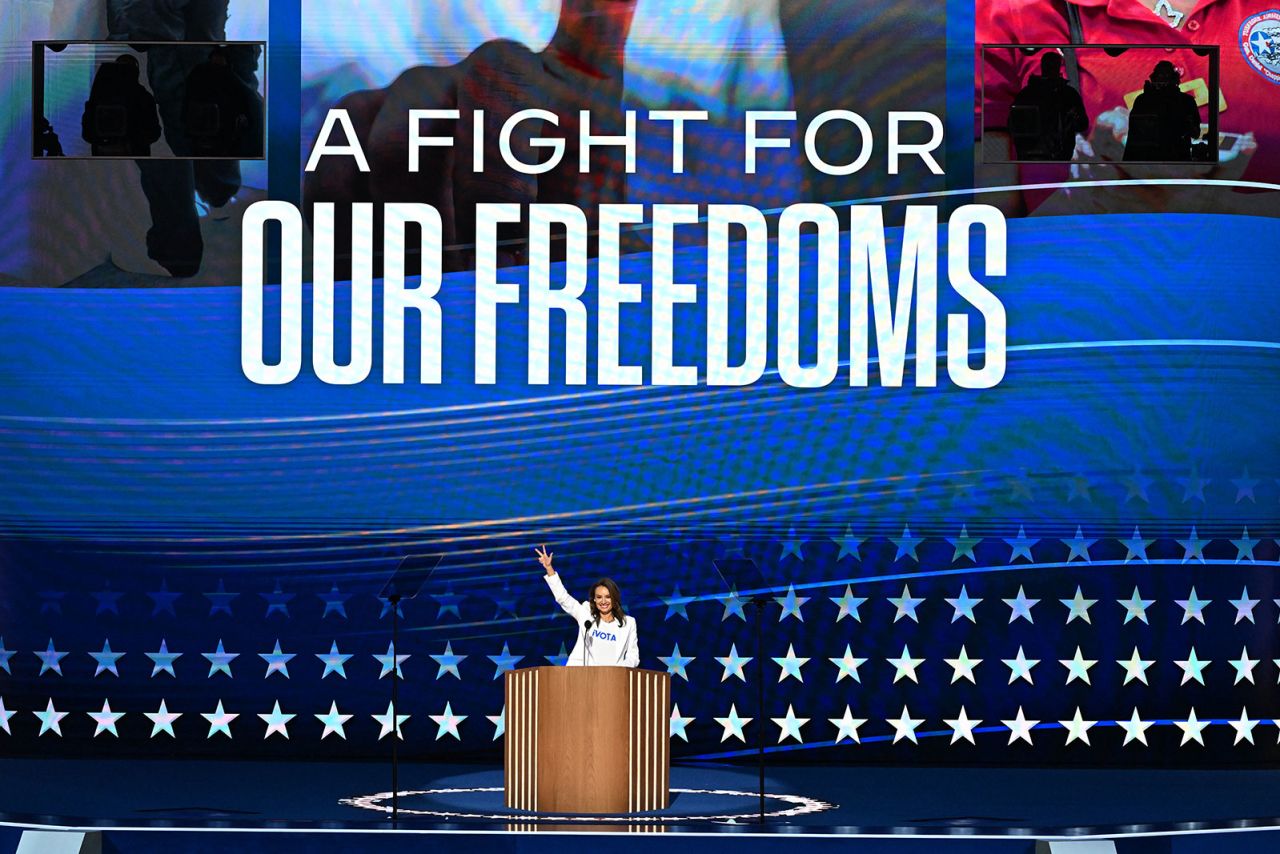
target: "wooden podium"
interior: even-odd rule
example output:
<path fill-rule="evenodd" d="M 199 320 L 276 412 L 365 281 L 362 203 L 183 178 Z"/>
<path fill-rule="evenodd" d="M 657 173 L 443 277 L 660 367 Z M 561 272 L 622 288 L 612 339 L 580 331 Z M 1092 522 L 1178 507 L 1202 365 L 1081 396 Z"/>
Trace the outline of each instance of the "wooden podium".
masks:
<path fill-rule="evenodd" d="M 622 667 L 574 667 L 540 666 L 505 673 L 505 805 L 510 808 L 541 812 L 570 813 L 630 813 L 669 807 L 670 674 Z"/>

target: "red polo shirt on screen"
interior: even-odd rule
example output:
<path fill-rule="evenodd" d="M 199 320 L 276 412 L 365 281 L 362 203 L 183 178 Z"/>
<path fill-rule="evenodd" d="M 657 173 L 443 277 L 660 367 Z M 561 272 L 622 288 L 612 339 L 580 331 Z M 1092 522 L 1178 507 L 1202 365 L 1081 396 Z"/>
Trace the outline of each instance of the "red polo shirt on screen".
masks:
<path fill-rule="evenodd" d="M 1168 58 L 1179 68 L 1184 89 L 1190 84 L 1201 106 L 1202 123 L 1208 116 L 1208 58 L 1195 56 L 1189 48 L 1199 45 L 1219 45 L 1220 64 L 1219 133 L 1255 133 L 1258 146 L 1241 179 L 1280 183 L 1280 0 L 1201 0 L 1176 29 L 1169 24 L 1174 12 L 1161 16 L 1138 0 L 1072 0 L 1080 13 L 1084 44 L 1153 44 L 1186 45 L 1186 50 L 1133 49 L 1118 59 L 1106 57 L 1101 49 L 1079 50 L 1080 88 L 1092 128 L 1101 112 L 1130 104 L 1157 61 Z M 976 28 L 978 85 L 976 128 L 1004 128 L 1014 95 L 1032 74 L 1039 71 L 1040 56 L 1011 50 L 981 50 L 984 43 L 1068 45 L 1071 41 L 1063 0 L 979 0 Z M 1032 176 L 1030 180 L 1062 180 L 1040 175 Z"/>

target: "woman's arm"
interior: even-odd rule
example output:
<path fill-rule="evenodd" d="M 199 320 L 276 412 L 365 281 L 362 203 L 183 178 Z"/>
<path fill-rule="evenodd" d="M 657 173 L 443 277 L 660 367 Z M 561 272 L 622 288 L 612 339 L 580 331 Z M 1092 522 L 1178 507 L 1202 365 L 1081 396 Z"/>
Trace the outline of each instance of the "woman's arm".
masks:
<path fill-rule="evenodd" d="M 634 668 L 639 666 L 640 658 L 638 647 L 638 627 L 633 616 L 629 615 L 625 618 L 632 624 L 630 635 L 622 656 L 622 665 L 628 667 Z"/>
<path fill-rule="evenodd" d="M 558 574 L 552 566 L 553 553 L 549 553 L 543 548 L 535 550 L 539 561 L 545 571 L 544 579 L 550 588 L 556 601 L 564 611 L 574 618 L 580 627 L 587 620 L 591 618 L 590 610 L 580 602 L 576 601 L 566 590 Z"/>

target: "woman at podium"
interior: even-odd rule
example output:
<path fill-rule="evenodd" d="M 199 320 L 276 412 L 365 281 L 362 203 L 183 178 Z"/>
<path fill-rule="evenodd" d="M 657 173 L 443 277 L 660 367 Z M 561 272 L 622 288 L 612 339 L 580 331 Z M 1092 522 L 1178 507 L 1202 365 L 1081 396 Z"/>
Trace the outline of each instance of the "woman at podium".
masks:
<path fill-rule="evenodd" d="M 638 640 L 635 618 L 625 614 L 619 589 L 611 578 L 600 578 L 594 586 L 591 599 L 581 602 L 575 600 L 566 590 L 552 564 L 553 554 L 546 551 L 545 546 L 534 550 L 545 573 L 545 579 L 560 607 L 575 620 L 579 628 L 575 645 L 566 663 L 575 666 L 589 665 L 637 667 L 639 663 Z"/>

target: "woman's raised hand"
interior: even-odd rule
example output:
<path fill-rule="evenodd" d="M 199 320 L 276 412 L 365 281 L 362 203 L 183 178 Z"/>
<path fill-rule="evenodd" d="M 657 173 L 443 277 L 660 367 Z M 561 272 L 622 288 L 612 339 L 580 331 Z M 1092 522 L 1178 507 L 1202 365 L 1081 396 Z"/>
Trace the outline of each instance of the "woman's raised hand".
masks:
<path fill-rule="evenodd" d="M 546 551 L 545 545 L 534 549 L 539 562 L 544 569 L 547 576 L 554 575 L 555 571 L 552 565 L 553 554 Z"/>

